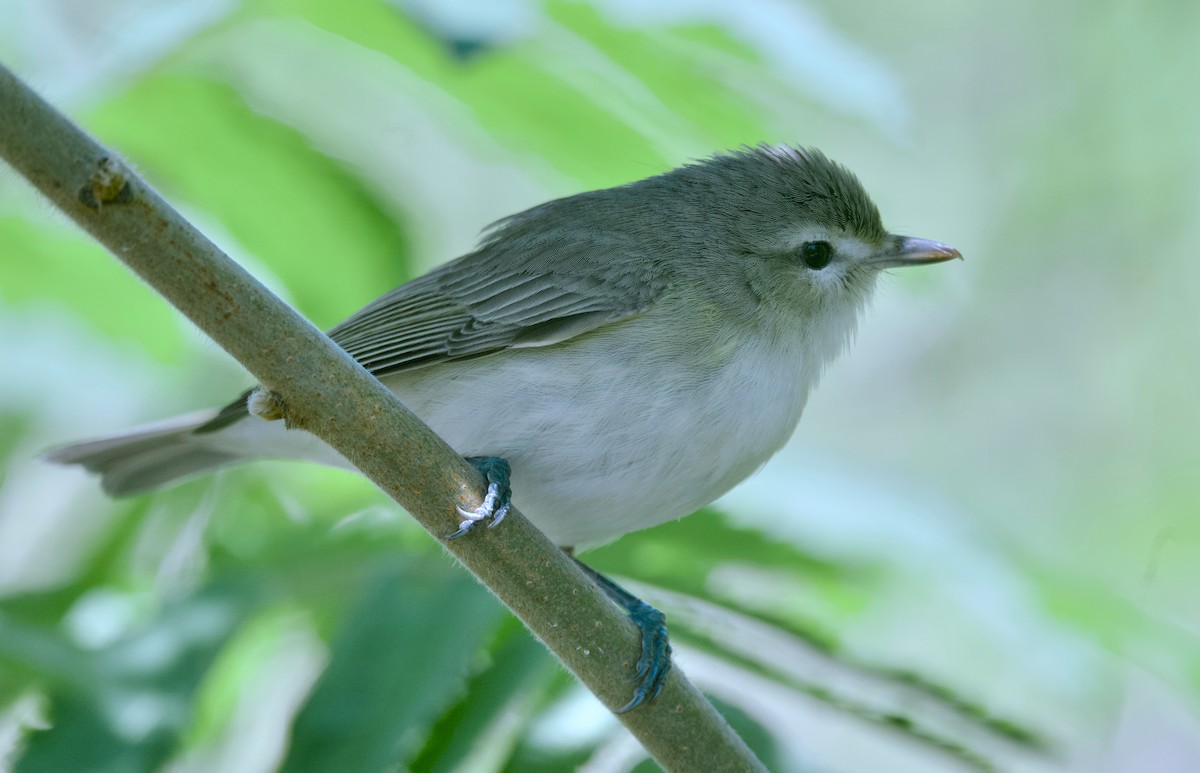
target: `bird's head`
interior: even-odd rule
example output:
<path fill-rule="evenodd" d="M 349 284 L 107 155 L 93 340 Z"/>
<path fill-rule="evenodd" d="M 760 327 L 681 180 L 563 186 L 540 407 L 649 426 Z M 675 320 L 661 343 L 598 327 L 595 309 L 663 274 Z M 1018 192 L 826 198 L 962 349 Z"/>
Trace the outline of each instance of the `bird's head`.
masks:
<path fill-rule="evenodd" d="M 884 227 L 878 210 L 854 174 L 813 149 L 761 145 L 724 154 L 676 170 L 678 186 L 695 191 L 702 204 L 705 258 L 695 268 L 714 272 L 712 291 L 745 293 L 744 305 L 776 309 L 811 322 L 816 317 L 853 319 L 869 297 L 881 270 L 931 264 L 960 257 L 958 250 L 938 242 L 889 233 Z"/>

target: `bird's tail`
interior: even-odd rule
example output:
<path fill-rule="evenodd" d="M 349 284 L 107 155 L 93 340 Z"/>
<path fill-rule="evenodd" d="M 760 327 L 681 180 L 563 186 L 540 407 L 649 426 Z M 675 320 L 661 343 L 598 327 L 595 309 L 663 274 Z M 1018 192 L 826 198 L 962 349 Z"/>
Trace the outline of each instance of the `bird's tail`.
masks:
<path fill-rule="evenodd" d="M 53 449 L 43 456 L 49 461 L 66 465 L 78 464 L 100 475 L 103 490 L 114 497 L 131 495 L 155 489 L 174 481 L 204 473 L 240 460 L 236 454 L 212 449 L 204 443 L 204 435 L 196 435 L 195 430 L 215 417 L 217 411 L 204 411 L 137 428 L 121 434 Z"/>

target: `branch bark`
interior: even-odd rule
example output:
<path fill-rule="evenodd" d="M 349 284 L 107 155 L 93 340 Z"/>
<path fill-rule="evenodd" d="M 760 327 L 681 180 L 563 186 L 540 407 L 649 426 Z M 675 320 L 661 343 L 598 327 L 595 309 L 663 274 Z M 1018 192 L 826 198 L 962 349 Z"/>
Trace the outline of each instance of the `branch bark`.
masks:
<path fill-rule="evenodd" d="M 280 396 L 290 424 L 318 436 L 340 452 L 438 539 L 458 527 L 455 505 L 476 506 L 483 487 L 479 475 L 386 389 L 323 334 L 215 247 L 113 153 L 107 151 L 0 65 L 0 155 L 58 207 L 84 228 L 249 370 L 266 387 Z M 629 700 L 641 640 L 627 619 L 562 552 L 514 510 L 497 530 L 482 530 L 450 543 L 440 541 L 506 605 L 610 710 Z M 659 763 L 668 771 L 764 770 L 760 762 L 677 667 L 656 702 L 618 717 Z"/>

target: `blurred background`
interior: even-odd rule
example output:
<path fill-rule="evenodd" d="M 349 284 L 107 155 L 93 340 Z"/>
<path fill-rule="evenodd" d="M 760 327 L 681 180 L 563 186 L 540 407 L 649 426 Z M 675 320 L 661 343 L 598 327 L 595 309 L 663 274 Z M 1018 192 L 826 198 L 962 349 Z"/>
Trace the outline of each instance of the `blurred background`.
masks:
<path fill-rule="evenodd" d="M 668 613 L 681 667 L 710 695 L 774 771 L 1194 771 L 1200 769 L 1200 476 L 1200 108 L 1192 97 L 1200 68 L 1200 4 L 1179 2 L 837 3 L 832 0 L 455 0 L 176 0 L 0 0 L 0 60 L 129 161 L 216 242 L 319 325 L 329 327 L 384 291 L 468 249 L 487 222 L 550 198 L 641 178 L 720 150 L 765 141 L 817 146 L 858 173 L 893 230 L 955 244 L 967 260 L 886 277 L 853 349 L 826 374 L 791 444 L 762 471 L 704 513 L 627 537 L 584 557 Z M 37 460 L 46 447 L 225 402 L 250 383 L 246 373 L 8 170 L 0 183 L 0 768 L 21 771 L 654 770 L 625 731 L 408 517 L 357 476 L 298 464 L 258 463 L 137 499 L 110 502 L 87 475 Z"/>

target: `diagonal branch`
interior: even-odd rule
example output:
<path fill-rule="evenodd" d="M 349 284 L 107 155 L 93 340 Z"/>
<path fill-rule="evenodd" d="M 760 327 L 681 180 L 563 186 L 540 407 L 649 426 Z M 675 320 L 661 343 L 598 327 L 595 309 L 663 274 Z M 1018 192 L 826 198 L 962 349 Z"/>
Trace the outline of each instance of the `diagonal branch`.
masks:
<path fill-rule="evenodd" d="M 437 537 L 457 527 L 456 503 L 478 504 L 481 477 L 375 379 L 325 336 L 214 246 L 129 168 L 0 66 L 0 156 L 248 369 L 266 387 L 279 396 L 290 425 L 312 432 L 341 453 Z M 473 533 L 467 538 L 443 544 L 503 602 L 607 707 L 620 707 L 629 697 L 640 638 L 625 618 L 563 553 L 514 510 L 501 528 Z M 761 764 L 716 711 L 676 667 L 657 702 L 618 717 L 666 770 L 763 770 Z"/>

